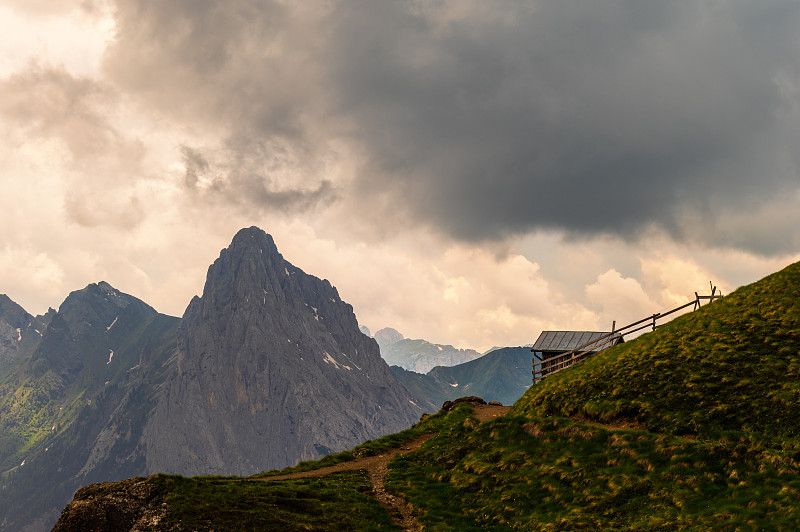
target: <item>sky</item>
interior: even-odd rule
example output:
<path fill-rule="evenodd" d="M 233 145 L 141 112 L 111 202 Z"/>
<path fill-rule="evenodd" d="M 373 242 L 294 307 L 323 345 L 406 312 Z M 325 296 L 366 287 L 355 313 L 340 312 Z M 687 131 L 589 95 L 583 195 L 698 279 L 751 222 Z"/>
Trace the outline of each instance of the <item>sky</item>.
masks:
<path fill-rule="evenodd" d="M 367 328 L 394 327 L 407 337 L 480 350 L 533 343 L 541 330 L 607 330 L 687 301 L 712 283 L 727 293 L 800 259 L 800 3 L 793 0 L 666 2 L 627 0 L 524 1 L 444 0 L 311 0 L 302 2 L 271 0 L 0 0 L 0 290 L 34 315 L 57 307 L 70 292 L 102 280 L 176 317 L 202 289 L 207 269 L 240 228 L 256 225 L 272 235 L 285 258 L 308 273 L 330 280 Z"/>

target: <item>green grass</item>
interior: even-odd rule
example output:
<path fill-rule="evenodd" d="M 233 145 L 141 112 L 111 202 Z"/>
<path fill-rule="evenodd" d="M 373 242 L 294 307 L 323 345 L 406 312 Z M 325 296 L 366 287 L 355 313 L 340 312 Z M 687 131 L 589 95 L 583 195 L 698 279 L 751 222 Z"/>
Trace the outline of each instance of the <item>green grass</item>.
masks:
<path fill-rule="evenodd" d="M 391 463 L 386 488 L 403 495 L 419 513 L 419 520 L 430 530 L 610 530 L 669 530 L 684 529 L 747 530 L 793 529 L 800 520 L 800 453 L 790 453 L 726 442 L 710 442 L 629 430 L 608 430 L 562 418 L 507 417 L 481 426 L 438 436 L 413 455 L 398 457 Z"/>
<path fill-rule="evenodd" d="M 354 531 L 399 530 L 387 513 L 370 495 L 372 489 L 364 471 L 350 471 L 317 478 L 275 482 L 254 480 L 228 481 L 184 478 L 179 476 L 159 475 L 150 481 L 167 491 L 168 514 L 158 527 L 162 529 L 187 530 L 280 530 L 284 531 L 307 530 L 329 531 L 350 530 Z"/>

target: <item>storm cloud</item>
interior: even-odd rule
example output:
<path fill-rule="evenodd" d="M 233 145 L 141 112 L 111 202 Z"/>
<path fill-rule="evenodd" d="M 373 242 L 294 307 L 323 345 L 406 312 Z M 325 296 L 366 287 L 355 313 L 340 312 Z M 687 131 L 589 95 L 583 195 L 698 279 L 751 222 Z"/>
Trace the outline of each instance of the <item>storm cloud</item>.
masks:
<path fill-rule="evenodd" d="M 0 289 L 35 314 L 55 305 L 76 288 L 102 280 L 178 316 L 203 282 L 207 266 L 239 228 L 257 225 L 270 232 L 287 260 L 333 282 L 371 330 L 391 326 L 411 337 L 475 348 L 529 343 L 544 329 L 596 329 L 676 304 L 712 283 L 726 292 L 800 259 L 800 183 L 796 148 L 800 139 L 800 4 L 790 1 L 641 2 L 637 1 L 329 0 L 66 0 L 60 3 L 14 0 L 0 6 L 0 219 Z"/>
<path fill-rule="evenodd" d="M 798 84 L 800 77 L 800 6 L 795 2 L 646 3 L 618 0 L 575 2 L 304 2 L 300 4 L 246 0 L 226 2 L 118 0 L 116 39 L 106 57 L 105 70 L 119 87 L 179 121 L 217 128 L 224 140 L 222 165 L 230 175 L 228 201 L 244 196 L 256 202 L 306 205 L 343 198 L 386 229 L 413 221 L 462 240 L 483 241 L 549 228 L 575 235 L 610 234 L 633 238 L 655 227 L 667 231 L 675 240 L 700 241 L 770 253 L 786 251 L 778 240 L 766 245 L 759 231 L 745 239 L 709 230 L 719 220 L 746 216 L 764 204 L 797 192 Z M 324 174 L 342 143 L 359 158 L 349 179 L 330 183 Z M 797 227 L 785 227 L 787 246 L 797 241 Z M 275 195 L 276 186 L 291 192 Z"/>

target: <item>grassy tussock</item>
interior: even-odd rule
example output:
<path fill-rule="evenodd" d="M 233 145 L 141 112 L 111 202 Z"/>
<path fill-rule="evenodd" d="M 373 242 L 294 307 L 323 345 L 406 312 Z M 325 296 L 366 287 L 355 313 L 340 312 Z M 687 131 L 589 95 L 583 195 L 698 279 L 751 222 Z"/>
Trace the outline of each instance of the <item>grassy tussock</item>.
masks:
<path fill-rule="evenodd" d="M 429 530 L 476 530 L 495 529 L 548 530 L 608 529 L 641 530 L 712 529 L 719 530 L 792 529 L 800 519 L 800 471 L 797 452 L 786 453 L 756 446 L 684 438 L 641 431 L 614 431 L 573 422 L 565 418 L 515 418 L 500 419 L 471 430 L 466 428 L 447 436 L 436 437 L 413 456 L 395 458 L 390 467 L 386 488 L 402 494 L 419 512 L 419 518 Z"/>
<path fill-rule="evenodd" d="M 392 522 L 388 514 L 370 495 L 372 488 L 364 472 L 354 471 L 330 475 L 322 478 L 275 482 L 243 480 L 237 482 L 191 479 L 178 476 L 159 475 L 151 481 L 167 491 L 168 512 L 158 529 L 173 530 L 241 530 L 324 531 L 351 530 L 355 531 L 400 530 Z"/>

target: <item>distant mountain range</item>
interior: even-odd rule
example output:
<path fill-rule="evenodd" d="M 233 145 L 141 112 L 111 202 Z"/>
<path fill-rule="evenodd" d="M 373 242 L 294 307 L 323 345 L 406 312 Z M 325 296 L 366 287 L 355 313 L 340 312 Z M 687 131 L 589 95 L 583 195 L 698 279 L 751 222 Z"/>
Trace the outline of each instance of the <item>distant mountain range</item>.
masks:
<path fill-rule="evenodd" d="M 35 318 L 4 295 L 0 299 L 0 530 L 49 530 L 76 489 L 86 484 L 160 472 L 195 474 L 251 474 L 322 456 L 413 425 L 423 411 L 412 394 L 392 377 L 375 341 L 360 332 L 352 309 L 329 282 L 304 273 L 281 256 L 270 236 L 256 227 L 241 230 L 209 269 L 202 297 L 194 297 L 181 319 L 160 314 L 147 304 L 102 282 L 71 293 L 57 310 Z"/>
<path fill-rule="evenodd" d="M 511 404 L 522 396 L 531 384 L 531 364 L 532 356 L 529 347 L 516 347 L 494 348 L 483 354 L 471 349 L 459 349 L 450 345 L 436 344 L 420 339 L 407 339 L 398 331 L 392 328 L 383 328 L 374 334 L 384 360 L 391 365 L 392 375 L 406 387 L 417 398 L 417 402 L 428 412 L 436 412 L 443 402 L 466 396 L 478 396 L 488 401 L 496 401 L 506 404 Z M 360 331 L 370 336 L 369 329 L 362 326 Z"/>
<path fill-rule="evenodd" d="M 380 347 L 381 356 L 388 364 L 399 366 L 407 370 L 419 373 L 426 373 L 437 366 L 452 366 L 473 360 L 482 356 L 480 352 L 470 349 L 459 349 L 450 345 L 436 344 L 420 339 L 407 339 L 397 330 L 390 328 L 385 328 L 376 332 L 374 337 Z"/>
<path fill-rule="evenodd" d="M 497 401 L 505 405 L 512 404 L 523 395 L 532 383 L 531 372 L 531 353 L 529 347 L 508 347 L 495 350 L 474 360 L 453 366 L 437 366 L 425 374 L 416 373 L 397 366 L 391 366 L 392 375 L 399 381 L 413 394 L 418 397 L 418 402 L 430 412 L 435 412 L 444 401 L 466 396 L 478 396 L 487 401 Z"/>

